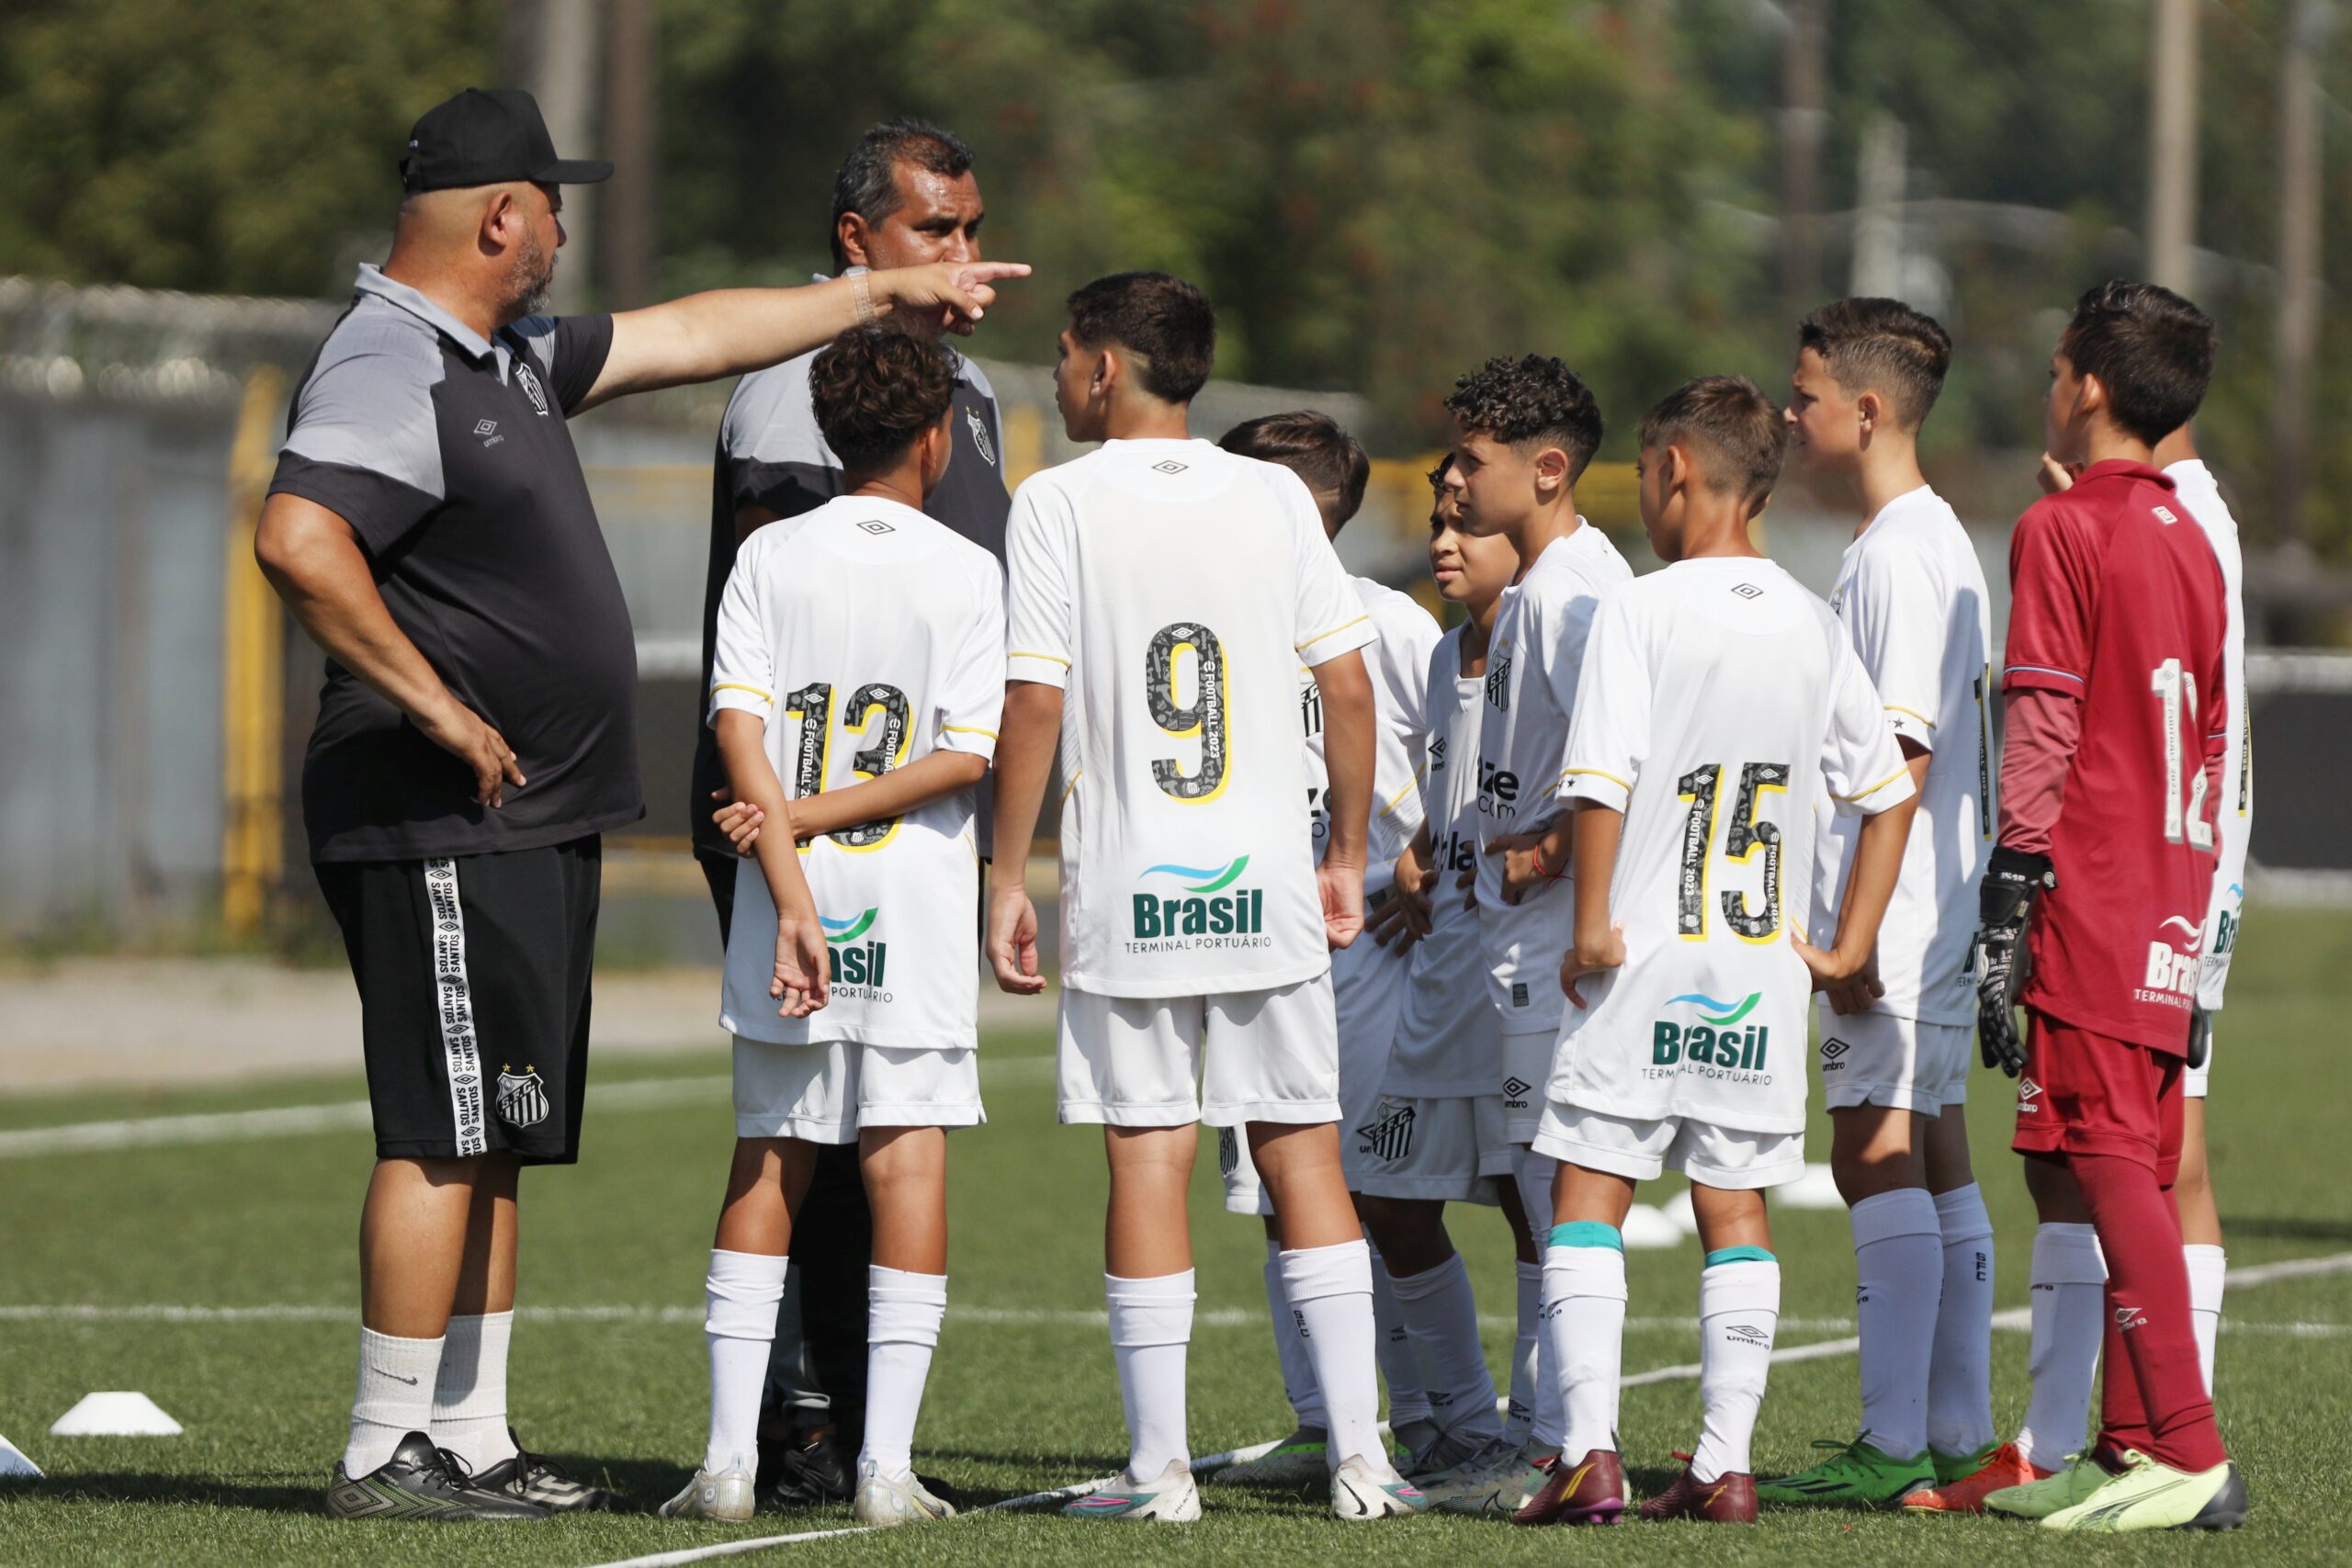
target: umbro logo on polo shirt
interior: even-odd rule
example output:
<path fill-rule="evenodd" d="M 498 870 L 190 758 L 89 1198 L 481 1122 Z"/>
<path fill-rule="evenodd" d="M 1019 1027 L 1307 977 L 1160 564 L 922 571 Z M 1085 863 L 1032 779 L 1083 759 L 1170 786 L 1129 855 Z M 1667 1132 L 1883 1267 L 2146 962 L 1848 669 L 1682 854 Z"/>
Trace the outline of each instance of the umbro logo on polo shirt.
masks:
<path fill-rule="evenodd" d="M 1186 471 L 1188 465 L 1170 459 L 1152 466 L 1155 471 L 1171 475 Z"/>
<path fill-rule="evenodd" d="M 1732 591 L 1736 596 L 1751 600 L 1761 595 L 1762 590 L 1755 585 L 1744 582 L 1734 587 Z"/>
<path fill-rule="evenodd" d="M 895 528 L 892 525 L 877 520 L 862 521 L 858 525 L 862 530 L 873 535 L 881 535 L 894 532 Z"/>

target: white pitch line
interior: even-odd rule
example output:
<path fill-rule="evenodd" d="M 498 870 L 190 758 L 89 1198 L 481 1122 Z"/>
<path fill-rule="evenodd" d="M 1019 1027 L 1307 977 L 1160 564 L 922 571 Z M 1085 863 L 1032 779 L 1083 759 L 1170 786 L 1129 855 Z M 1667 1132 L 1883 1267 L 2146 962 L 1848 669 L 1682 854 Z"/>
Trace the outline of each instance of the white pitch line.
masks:
<path fill-rule="evenodd" d="M 0 1131 L 0 1159 L 295 1136 L 371 1127 L 371 1111 L 367 1100 L 351 1100 L 253 1111 L 109 1120 Z M 631 1080 L 590 1089 L 589 1111 L 605 1113 L 635 1112 L 726 1100 L 731 1081 L 722 1075 L 696 1075 Z M 983 1077 L 1001 1083 L 1027 1082 L 1051 1076 L 1052 1058 L 1023 1055 L 994 1060 L 982 1055 Z"/>

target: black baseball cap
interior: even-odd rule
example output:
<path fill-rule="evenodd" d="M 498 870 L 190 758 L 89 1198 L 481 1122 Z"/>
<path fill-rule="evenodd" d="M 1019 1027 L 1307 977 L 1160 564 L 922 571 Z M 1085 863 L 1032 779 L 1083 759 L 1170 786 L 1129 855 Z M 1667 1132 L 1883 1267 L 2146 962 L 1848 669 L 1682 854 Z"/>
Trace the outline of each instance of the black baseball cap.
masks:
<path fill-rule="evenodd" d="M 615 172 L 610 161 L 559 159 L 536 99 L 524 90 L 469 88 L 427 111 L 413 126 L 401 166 L 404 191 L 413 193 L 525 180 L 551 185 L 600 183 Z"/>

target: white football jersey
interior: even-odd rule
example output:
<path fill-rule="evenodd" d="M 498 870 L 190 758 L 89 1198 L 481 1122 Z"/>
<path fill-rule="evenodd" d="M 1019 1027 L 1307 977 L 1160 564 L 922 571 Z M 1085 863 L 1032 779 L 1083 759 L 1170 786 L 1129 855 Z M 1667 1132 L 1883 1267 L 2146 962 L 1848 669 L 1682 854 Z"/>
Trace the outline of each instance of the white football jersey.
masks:
<path fill-rule="evenodd" d="M 2242 917 L 2254 790 L 2250 717 L 2247 708 L 2242 552 L 2236 525 L 2208 467 L 2199 459 L 2188 459 L 2165 468 L 2177 493 L 2213 547 L 2226 586 L 2225 676 L 2227 717 L 2227 748 L 2216 818 L 2220 830 L 2215 870 L 2206 921 L 2198 1001 L 2210 1011 L 2220 1011 Z"/>
<path fill-rule="evenodd" d="M 1914 789 L 1877 694 L 1830 608 L 1768 559 L 1713 558 L 1678 563 L 1621 590 L 1601 604 L 1586 655 L 1560 795 L 1626 813 L 1609 901 L 1626 949 L 1623 967 L 1580 983 L 1586 1009 L 1566 1008 L 1548 1092 L 1552 1101 L 1627 1119 L 1690 1118 L 1720 1127 L 1771 1134 L 1802 1132 L 1805 1121 L 1809 973 L 1791 943 L 1812 877 L 1815 795 L 1825 788 L 1848 809 L 1876 813 L 1910 797 Z"/>
<path fill-rule="evenodd" d="M 1442 634 L 1434 619 L 1408 595 L 1365 577 L 1348 579 L 1378 638 L 1363 651 L 1374 689 L 1378 722 L 1366 873 L 1367 897 L 1385 890 L 1392 878 L 1395 861 L 1416 834 L 1423 818 L 1419 779 L 1422 744 L 1423 694 L 1430 651 Z M 1312 814 L 1315 860 L 1319 865 L 1328 840 L 1327 773 L 1324 763 L 1321 699 L 1311 669 L 1299 671 L 1301 716 L 1307 745 L 1308 796 Z"/>
<path fill-rule="evenodd" d="M 1483 679 L 1462 675 L 1463 626 L 1447 631 L 1429 658 L 1421 795 L 1437 879 L 1431 889 L 1430 930 L 1414 947 L 1402 1021 L 1395 1040 L 1383 1091 L 1397 1097 L 1453 1098 L 1491 1093 L 1501 1069 L 1499 1020 L 1486 985 L 1477 911 L 1465 907 L 1457 874 L 1473 866 L 1477 852 L 1477 750 L 1482 713 Z"/>
<path fill-rule="evenodd" d="M 768 755 L 790 799 L 843 788 L 944 750 L 992 758 L 1002 705 L 1003 576 L 993 557 L 922 513 L 888 500 L 848 495 L 755 531 L 743 545 L 721 597 L 708 716 L 733 708 L 763 717 Z M 724 975 L 721 1025 L 741 1036 L 784 1043 L 845 1041 L 899 1047 L 962 1048 L 977 1043 L 978 862 L 973 844 L 973 791 L 934 798 L 908 814 L 813 839 L 799 851 L 828 942 L 831 1001 L 808 1019 L 781 1019 L 770 996 L 777 921 L 764 878 L 747 862 L 739 874 Z"/>
<path fill-rule="evenodd" d="M 1478 823 L 1476 893 L 1489 987 L 1507 1034 L 1555 1029 L 1565 1003 L 1556 982 L 1557 966 L 1573 937 L 1573 874 L 1530 891 L 1516 908 L 1502 901 L 1500 859 L 1484 852 L 1498 838 L 1533 829 L 1557 813 L 1554 790 L 1566 746 L 1585 644 L 1597 604 L 1633 579 L 1630 567 L 1600 530 L 1587 524 L 1547 547 L 1503 596 L 1493 630 L 1486 674 L 1475 802 Z"/>
<path fill-rule="evenodd" d="M 1970 1023 L 1976 1016 L 1971 965 L 1982 870 L 1996 824 L 1989 709 L 1989 597 L 1979 558 L 1951 507 L 1924 485 L 1889 502 L 1846 548 L 1830 602 L 1882 700 L 1889 729 L 1931 753 L 1920 799 L 1878 943 L 1878 972 L 1885 992 L 1871 1010 L 1939 1023 Z M 1832 939 L 1860 820 L 1823 796 L 1815 802 L 1817 846 L 1811 924 Z"/>
<path fill-rule="evenodd" d="M 1062 983 L 1073 989 L 1119 997 L 1189 996 L 1277 988 L 1326 972 L 1330 964 L 1316 883 L 1295 672 L 1372 643 L 1375 628 L 1340 569 L 1306 487 L 1287 468 L 1229 454 L 1203 440 L 1119 440 L 1024 482 L 1008 521 L 1008 679 L 1063 686 L 1061 859 Z"/>

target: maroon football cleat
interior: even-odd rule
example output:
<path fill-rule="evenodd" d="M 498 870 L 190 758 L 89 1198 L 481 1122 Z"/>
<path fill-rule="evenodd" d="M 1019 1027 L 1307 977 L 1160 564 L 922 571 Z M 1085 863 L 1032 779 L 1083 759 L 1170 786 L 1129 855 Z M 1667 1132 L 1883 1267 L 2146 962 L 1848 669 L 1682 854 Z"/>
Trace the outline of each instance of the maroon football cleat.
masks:
<path fill-rule="evenodd" d="M 1614 1525 L 1620 1523 L 1627 1506 L 1621 1456 L 1614 1450 L 1594 1450 L 1573 1466 L 1563 1458 L 1555 1463 L 1542 1488 L 1510 1517 L 1518 1525 Z"/>
<path fill-rule="evenodd" d="M 1758 1521 L 1758 1510 L 1753 1474 L 1741 1472 L 1726 1473 L 1709 1483 L 1697 1482 L 1687 1461 L 1682 1472 L 1666 1492 L 1639 1505 L 1639 1517 L 1646 1522 L 1685 1518 L 1712 1523 L 1751 1524 Z"/>

